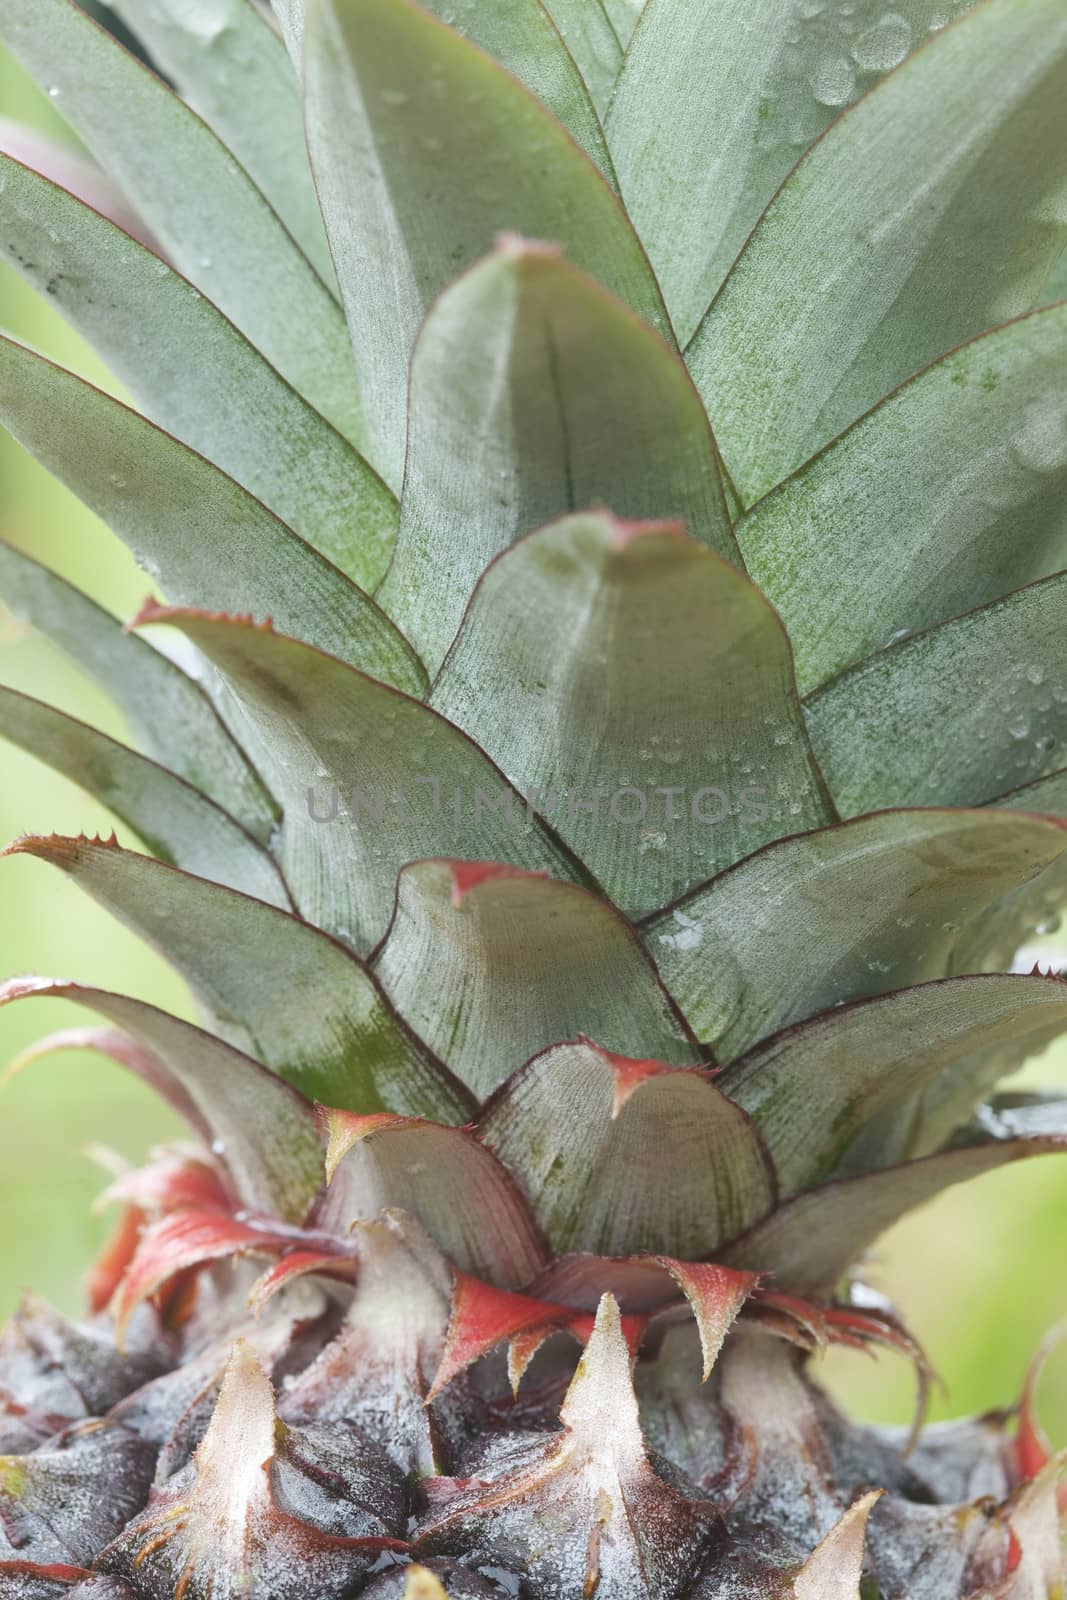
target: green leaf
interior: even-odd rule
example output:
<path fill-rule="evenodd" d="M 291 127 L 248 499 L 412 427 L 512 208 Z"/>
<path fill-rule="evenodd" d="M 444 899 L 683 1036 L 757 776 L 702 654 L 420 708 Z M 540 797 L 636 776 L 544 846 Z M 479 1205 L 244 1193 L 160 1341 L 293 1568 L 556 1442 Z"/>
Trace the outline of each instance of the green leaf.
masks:
<path fill-rule="evenodd" d="M 1063 249 L 1049 273 L 1038 297 L 1038 304 L 1044 306 L 1055 304 L 1067 298 L 1067 249 Z"/>
<path fill-rule="evenodd" d="M 525 538 L 491 564 L 474 594 L 464 625 L 433 691 L 433 704 L 479 742 L 523 792 L 546 794 L 546 815 L 624 911 L 647 914 L 783 833 L 822 825 L 833 816 L 809 748 L 795 691 L 788 640 L 775 615 L 757 588 L 716 554 L 670 525 L 619 523 L 605 513 L 566 519 Z"/>
<path fill-rule="evenodd" d="M 623 58 L 623 47 L 610 18 L 604 0 L 543 0 L 544 8 L 552 17 L 587 86 L 597 112 L 605 120 Z"/>
<path fill-rule="evenodd" d="M 384 1210 L 405 1212 L 417 1219 L 461 1270 L 512 1290 L 526 1285 L 548 1261 L 548 1252 L 514 1180 L 492 1153 L 468 1130 L 389 1116 L 357 1118 L 335 1112 L 328 1118 L 329 1144 L 327 1159 L 329 1187 L 316 1217 L 319 1224 L 344 1233 L 357 1221 L 374 1222 Z"/>
<path fill-rule="evenodd" d="M 271 0 L 271 11 L 280 29 L 283 40 L 298 74 L 303 63 L 304 39 L 304 8 L 305 0 Z"/>
<path fill-rule="evenodd" d="M 0 36 L 115 180 L 159 240 L 170 260 L 229 317 L 277 369 L 344 434 L 360 443 L 359 395 L 338 304 L 251 180 L 209 128 L 172 91 L 69 0 L 5 0 Z"/>
<path fill-rule="evenodd" d="M 615 175 L 599 116 L 575 57 L 542 0 L 504 0 L 504 4 L 485 5 L 484 0 L 423 0 L 423 8 L 489 55 L 538 98 L 615 188 Z"/>
<path fill-rule="evenodd" d="M 203 118 L 247 171 L 329 287 L 335 280 L 306 154 L 299 83 L 281 38 L 252 0 L 107 0 L 111 10 L 125 22 L 191 107 Z"/>
<path fill-rule="evenodd" d="M 638 22 L 641 18 L 646 6 L 646 0 L 600 0 L 619 41 L 620 48 L 625 51 L 629 44 Z"/>
<path fill-rule="evenodd" d="M 985 0 L 913 55 L 835 122 L 790 175 L 760 222 L 689 348 L 690 362 L 737 489 L 746 505 L 771 488 L 905 378 L 951 347 L 1030 308 L 1067 234 L 1067 216 L 1058 200 L 1067 174 L 1067 16 L 1059 0 Z"/>
<path fill-rule="evenodd" d="M 540 1049 L 583 1033 L 610 1050 L 687 1066 L 699 1059 L 699 1051 L 630 927 L 612 905 L 587 891 L 540 876 L 459 862 L 424 861 L 405 867 L 398 880 L 395 915 L 375 962 L 378 975 L 400 1013 L 480 1099 L 487 1096 Z"/>
<path fill-rule="evenodd" d="M 993 1140 L 823 1186 L 797 1196 L 732 1245 L 722 1258 L 730 1264 L 775 1274 L 775 1287 L 809 1295 L 829 1295 L 852 1264 L 900 1218 L 956 1183 L 968 1181 L 1016 1160 L 1067 1151 L 1067 1138 L 1046 1136 L 1024 1139 Z"/>
<path fill-rule="evenodd" d="M 372 600 L 237 484 L 202 457 L 89 384 L 11 340 L 0 338 L 0 422 L 40 461 L 110 525 L 174 602 L 272 616 L 280 627 L 308 637 L 379 676 L 421 693 L 425 677 L 409 646 Z"/>
<path fill-rule="evenodd" d="M 116 619 L 63 579 L 4 541 L 0 541 L 0 598 L 13 615 L 39 629 L 63 649 L 115 699 L 136 741 L 153 760 L 173 771 L 217 803 L 260 840 L 266 839 L 276 819 L 276 808 L 238 745 L 230 736 L 204 692 L 176 664 L 124 629 Z"/>
<path fill-rule="evenodd" d="M 444 293 L 430 314 L 414 350 L 411 375 L 408 456 L 396 554 L 379 596 L 433 671 L 437 669 L 460 625 L 466 604 L 487 563 L 521 535 L 571 511 L 604 502 L 623 518 L 681 517 L 693 535 L 741 566 L 722 493 L 713 439 L 703 409 L 681 360 L 646 325 L 550 248 L 512 238 Z"/>
<path fill-rule="evenodd" d="M 954 955 L 954 970 L 1009 971 L 1023 952 L 1022 947 L 1039 935 L 1056 930 L 1067 907 L 1067 857 L 1061 855 L 1033 879 L 1021 885 L 986 917 L 975 921 Z M 1021 811 L 1067 822 L 1067 768 L 998 797 L 987 804 L 1008 811 Z"/>
<path fill-rule="evenodd" d="M 873 1127 L 911 1104 L 929 1088 L 936 1101 L 941 1083 L 952 1078 L 953 1102 L 940 1144 L 965 1121 L 982 1095 L 1009 1068 L 999 1065 L 1004 1045 L 1011 1046 L 1014 1066 L 1046 1047 L 1067 1027 L 1067 985 L 1039 977 L 989 975 L 949 979 L 899 991 L 826 1012 L 780 1033 L 728 1067 L 721 1080 L 722 1090 L 752 1117 L 767 1144 L 784 1196 L 827 1179 L 843 1166 L 856 1170 L 853 1146 L 863 1139 L 864 1168 L 884 1165 L 885 1155 L 864 1136 Z M 918 1106 L 915 1120 L 922 1129 L 924 1105 Z"/>
<path fill-rule="evenodd" d="M 151 419 L 221 467 L 357 583 L 373 590 L 388 565 L 398 516 L 394 498 L 360 456 L 296 392 L 212 304 L 168 266 L 101 217 L 25 167 L 0 156 L 0 214 L 4 247 L 13 266 L 92 344 Z"/>
<path fill-rule="evenodd" d="M 485 1108 L 478 1133 L 520 1183 L 554 1253 L 589 1251 L 608 1256 L 660 1251 L 687 1260 L 702 1259 L 769 1210 L 776 1196 L 766 1153 L 747 1116 L 701 1071 L 612 1055 L 587 1039 L 551 1047 L 506 1081 Z"/>
<path fill-rule="evenodd" d="M 302 1221 L 323 1181 L 323 1155 L 314 1109 L 300 1094 L 253 1060 L 201 1030 L 141 1001 L 63 980 L 14 979 L 0 987 L 0 1005 L 24 998 L 63 999 L 94 1011 L 160 1058 L 167 1071 L 182 1086 L 216 1137 L 215 1150 L 230 1171 L 241 1200 L 275 1217 L 294 1222 Z"/>
<path fill-rule="evenodd" d="M 0 685 L 0 736 L 21 747 L 90 793 L 136 833 L 148 847 L 165 860 L 276 906 L 289 906 L 287 891 L 271 858 L 233 818 L 181 778 L 94 729 L 37 700 Z"/>
<path fill-rule="evenodd" d="M 627 206 L 655 266 L 680 342 L 688 342 L 765 207 L 800 156 L 840 112 L 970 0 L 912 0 L 888 10 L 883 0 L 859 0 L 851 6 L 807 5 L 799 10 L 778 0 L 649 0 L 620 75 L 607 126 Z"/>
<path fill-rule="evenodd" d="M 1019 787 L 995 798 L 990 804 L 1012 809 L 1017 809 L 1067 818 L 1067 767 L 1060 769 L 1033 783 Z"/>
<path fill-rule="evenodd" d="M 276 848 L 300 914 L 364 953 L 380 939 L 389 923 L 398 869 L 412 858 L 444 853 L 502 858 L 520 866 L 575 875 L 568 855 L 473 742 L 432 710 L 305 644 L 238 619 L 158 609 L 144 612 L 141 621 L 176 625 L 214 663 L 233 686 L 258 736 L 260 765 L 284 809 Z"/>
<path fill-rule="evenodd" d="M 643 925 L 643 935 L 664 979 L 697 1034 L 728 1061 L 782 1026 L 844 1002 L 945 977 L 974 924 L 1067 851 L 1067 830 L 1048 819 L 995 811 L 915 811 L 876 815 L 770 845 Z"/>
<path fill-rule="evenodd" d="M 543 105 L 496 63 L 409 0 L 313 0 L 304 37 L 309 147 L 359 366 L 373 459 L 392 485 L 402 476 L 409 357 L 418 328 L 435 297 L 457 273 L 484 255 L 502 229 L 560 242 L 577 264 L 670 336 L 659 291 L 628 219 L 605 181 Z"/>
<path fill-rule="evenodd" d="M 62 870 L 120 921 L 158 949 L 192 986 L 211 1030 L 284 1077 L 312 1101 L 359 1112 L 393 1111 L 448 1122 L 469 1121 L 475 1104 L 415 1036 L 401 1024 L 372 974 L 355 956 L 314 927 L 271 906 L 99 840 L 52 836 L 19 839 L 8 852 L 36 856 Z"/>
<path fill-rule="evenodd" d="M 748 569 L 780 612 L 793 644 L 802 694 L 895 639 L 973 608 L 1063 567 L 1067 561 L 1067 409 L 1062 382 L 1067 356 L 1067 306 L 1022 318 L 963 347 L 911 380 L 752 509 L 737 529 Z"/>
<path fill-rule="evenodd" d="M 832 681 L 805 703 L 813 747 L 843 817 L 884 807 L 929 804 L 979 805 L 1015 786 L 1034 780 L 1062 762 L 1067 734 L 1067 674 L 1062 653 L 1067 620 L 1067 573 L 1025 587 L 1003 599 L 890 646 Z"/>

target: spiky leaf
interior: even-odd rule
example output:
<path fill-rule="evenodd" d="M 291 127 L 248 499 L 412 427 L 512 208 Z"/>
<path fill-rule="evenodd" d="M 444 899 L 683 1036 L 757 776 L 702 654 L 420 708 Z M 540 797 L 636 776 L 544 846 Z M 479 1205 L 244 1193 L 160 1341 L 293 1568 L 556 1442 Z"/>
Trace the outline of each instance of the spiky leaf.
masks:
<path fill-rule="evenodd" d="M 1067 170 L 1067 20 L 1057 0 L 985 0 L 917 52 L 840 118 L 792 173 L 762 218 L 690 347 L 690 363 L 709 408 L 734 484 L 745 504 L 769 489 L 908 375 L 956 344 L 1031 307 L 1064 239 L 1067 222 L 1056 200 Z M 1048 160 L 1034 161 L 1034 149 L 1048 151 Z"/>
<path fill-rule="evenodd" d="M 539 1050 L 585 1031 L 604 1047 L 685 1065 L 698 1059 L 697 1049 L 630 927 L 607 902 L 583 890 L 539 875 L 439 861 L 411 864 L 400 873 L 394 919 L 376 959 L 376 971 L 401 1014 L 479 1097 L 484 1097 Z"/>
<path fill-rule="evenodd" d="M 956 951 L 966 945 L 971 926 L 986 918 L 986 936 L 1000 914 L 1012 916 L 1007 898 L 1064 854 L 1067 832 L 1049 819 L 988 811 L 918 811 L 881 814 L 771 845 L 644 925 L 644 937 L 666 982 L 698 1034 L 728 1059 L 785 1024 L 848 1000 L 938 978 L 955 969 Z"/>
<path fill-rule="evenodd" d="M 250 894 L 271 905 L 290 906 L 288 890 L 269 854 L 230 815 L 172 772 L 59 710 L 5 687 L 0 687 L 0 735 L 38 758 L 93 795 L 129 827 L 162 859 Z"/>
<path fill-rule="evenodd" d="M 770 1209 L 774 1196 L 770 1165 L 751 1122 L 703 1072 L 618 1056 L 586 1040 L 555 1046 L 532 1060 L 499 1089 L 483 1112 L 479 1133 L 521 1183 L 555 1253 L 575 1250 L 616 1256 L 650 1250 L 692 1261 L 710 1255 L 716 1246 Z M 668 1167 L 662 1159 L 665 1149 L 672 1153 Z"/>
<path fill-rule="evenodd" d="M 319 643 L 385 679 L 419 692 L 425 679 L 411 649 L 371 599 L 242 488 L 198 454 L 81 379 L 10 340 L 0 338 L 0 423 L 125 539 L 142 565 L 176 603 L 249 611 Z"/>
<path fill-rule="evenodd" d="M 1067 744 L 1067 678 L 1061 646 L 1067 624 L 1067 574 L 1041 580 L 981 608 L 892 645 L 833 680 L 806 703 L 807 722 L 814 747 L 836 803 L 844 817 L 884 807 L 929 804 L 979 805 L 1061 766 Z"/>
<path fill-rule="evenodd" d="M 1067 352 L 1067 306 L 1023 318 L 966 345 L 910 381 L 744 517 L 737 531 L 749 570 L 782 615 L 796 652 L 798 685 L 805 695 L 843 669 L 899 637 L 973 608 L 1064 567 L 1067 554 L 1065 407 L 1062 381 Z"/>
<path fill-rule="evenodd" d="M 419 324 L 435 296 L 456 273 L 482 256 L 502 229 L 560 242 L 575 261 L 646 318 L 667 328 L 658 288 L 624 213 L 603 178 L 536 98 L 475 47 L 409 0 L 312 0 L 306 21 L 305 62 L 309 145 L 360 371 L 374 460 L 389 483 L 397 484 L 403 468 L 408 357 Z M 365 293 L 368 281 L 378 286 L 374 298 Z"/>
<path fill-rule="evenodd" d="M 275 808 L 240 748 L 230 736 L 203 691 L 170 660 L 124 629 L 116 619 L 76 588 L 11 545 L 0 540 L 0 599 L 12 614 L 38 628 L 64 650 L 114 698 L 143 751 L 193 785 L 236 818 L 258 838 L 265 840 L 276 818 Z"/>
<path fill-rule="evenodd" d="M 915 1107 L 912 1120 L 916 1138 L 921 1140 L 924 1124 L 922 1094 L 951 1075 L 961 1124 L 990 1081 L 1003 1074 L 997 1047 L 1011 1046 L 1015 1067 L 1026 1053 L 1036 1054 L 1067 1028 L 1067 985 L 1036 977 L 989 975 L 946 980 L 896 992 L 828 1012 L 778 1034 L 729 1066 L 722 1080 L 722 1090 L 751 1115 L 766 1142 L 784 1195 L 827 1179 L 841 1163 L 849 1164 L 850 1146 L 902 1108 Z M 881 1166 L 877 1141 L 865 1141 L 863 1167 Z M 944 1126 L 940 1143 L 954 1130 Z"/>
<path fill-rule="evenodd" d="M 519 536 L 568 512 L 603 503 L 624 519 L 679 517 L 692 535 L 741 565 L 724 504 L 714 445 L 706 416 L 682 362 L 645 323 L 547 246 L 507 238 L 493 254 L 447 290 L 430 313 L 413 354 L 407 466 L 397 550 L 379 597 L 434 671 L 459 628 L 465 606 L 485 565 Z"/>
<path fill-rule="evenodd" d="M 253 183 L 209 128 L 154 74 L 133 57 L 70 0 L 8 0 L 0 27 L 0 35 L 118 182 L 180 270 L 226 314 L 315 407 L 353 439 L 360 435 L 356 384 L 347 349 L 343 319 L 336 302 Z"/>
<path fill-rule="evenodd" d="M 645 915 L 783 832 L 818 826 L 833 817 L 807 738 L 795 693 L 788 640 L 762 594 L 730 565 L 672 525 L 620 523 L 604 514 L 566 519 L 524 539 L 490 566 L 475 593 L 464 625 L 433 692 L 433 704 L 477 739 L 523 792 L 546 795 L 553 824 L 621 907 L 633 915 Z"/>
<path fill-rule="evenodd" d="M 572 873 L 565 854 L 475 744 L 426 707 L 305 644 L 242 621 L 197 613 L 157 610 L 142 620 L 177 625 L 234 683 L 262 744 L 261 764 L 286 813 L 276 849 L 301 914 L 365 952 L 384 935 L 392 908 L 397 871 L 406 860 L 439 853 L 495 853 L 522 866 Z"/>
<path fill-rule="evenodd" d="M 450 1122 L 466 1121 L 473 1109 L 471 1099 L 399 1020 L 371 973 L 354 955 L 309 924 L 260 902 L 102 842 L 54 837 L 21 839 L 11 850 L 34 855 L 57 866 L 123 922 L 150 941 L 188 979 L 217 1033 L 268 1065 L 313 1100 L 359 1112 L 388 1110 Z"/>
<path fill-rule="evenodd" d="M 109 0 L 110 9 L 125 22 L 188 102 L 212 128 L 247 171 L 307 255 L 327 286 L 333 285 L 333 271 L 306 156 L 298 80 L 277 33 L 250 0 Z"/>
<path fill-rule="evenodd" d="M 151 251 L 136 244 L 104 218 L 19 163 L 0 156 L 0 219 L 3 225 L 3 245 L 12 264 L 94 346 L 151 419 L 222 468 L 356 582 L 373 589 L 388 565 L 398 512 L 394 500 L 367 464 L 203 295 Z"/>
<path fill-rule="evenodd" d="M 848 8 L 806 5 L 802 10 L 768 0 L 651 0 L 625 60 L 608 119 L 609 138 L 628 207 L 656 268 L 681 343 L 689 340 L 760 215 L 795 162 L 843 108 L 970 0 L 912 0 L 889 11 L 882 0 L 862 0 Z"/>
<path fill-rule="evenodd" d="M 145 1003 L 102 990 L 60 980 L 15 979 L 0 987 L 0 1004 L 41 997 L 67 1000 L 97 1012 L 159 1057 L 170 1074 L 181 1084 L 214 1134 L 219 1154 L 232 1176 L 237 1193 L 246 1204 L 264 1209 L 268 1215 L 300 1222 L 323 1180 L 323 1155 L 312 1105 L 302 1096 L 255 1061 L 199 1029 Z"/>

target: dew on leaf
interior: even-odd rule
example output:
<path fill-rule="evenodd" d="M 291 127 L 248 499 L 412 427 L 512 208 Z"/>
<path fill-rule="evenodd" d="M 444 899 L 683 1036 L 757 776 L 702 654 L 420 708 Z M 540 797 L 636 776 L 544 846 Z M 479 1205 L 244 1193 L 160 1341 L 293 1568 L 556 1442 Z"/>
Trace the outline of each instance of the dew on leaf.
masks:
<path fill-rule="evenodd" d="M 818 65 L 812 75 L 811 82 L 816 100 L 821 104 L 832 107 L 846 104 L 852 96 L 855 86 L 855 77 L 852 63 L 844 57 L 829 57 Z"/>
<path fill-rule="evenodd" d="M 856 38 L 851 49 L 852 57 L 861 70 L 868 72 L 886 72 L 899 63 L 907 53 L 911 43 L 911 28 L 906 19 L 897 13 L 888 12 Z"/>

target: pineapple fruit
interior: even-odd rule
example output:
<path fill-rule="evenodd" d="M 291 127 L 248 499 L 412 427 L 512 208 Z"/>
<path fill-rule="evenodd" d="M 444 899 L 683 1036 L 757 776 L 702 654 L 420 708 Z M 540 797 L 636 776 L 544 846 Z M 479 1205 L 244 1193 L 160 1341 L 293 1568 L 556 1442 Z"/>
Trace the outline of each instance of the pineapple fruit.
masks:
<path fill-rule="evenodd" d="M 948 1185 L 1067 1146 L 1067 1103 L 997 1084 L 1067 1026 L 1064 982 L 1011 968 L 1016 950 L 1065 900 L 1067 796 L 1066 520 L 1067 5 L 1044 0 L 314 0 L 112 0 L 143 61 L 70 0 L 2 0 L 0 32 L 100 163 L 0 158 L 0 251 L 102 353 L 136 410 L 10 339 L 0 340 L 0 421 L 125 540 L 160 590 L 129 628 L 17 548 L 0 548 L 0 588 L 10 609 L 64 646 L 117 700 L 138 750 L 11 689 L 0 690 L 0 731 L 101 798 L 148 854 L 103 838 L 26 835 L 8 848 L 56 867 L 168 957 L 194 993 L 201 1026 L 75 981 L 11 979 L 2 1000 L 69 999 L 99 1021 L 44 1040 L 32 1056 L 76 1043 L 145 1078 L 187 1121 L 190 1138 L 113 1177 L 118 1219 L 78 1325 L 29 1296 L 0 1341 L 0 1597 L 9 1600 L 458 1600 L 517 1594 L 533 1600 L 1048 1600 L 1063 1593 L 1056 1459 L 1033 1414 L 1034 1369 L 1014 1408 L 909 1434 L 852 1424 L 815 1383 L 810 1358 L 828 1344 L 900 1350 L 929 1375 L 907 1325 L 864 1279 L 864 1255 L 886 1226 Z"/>

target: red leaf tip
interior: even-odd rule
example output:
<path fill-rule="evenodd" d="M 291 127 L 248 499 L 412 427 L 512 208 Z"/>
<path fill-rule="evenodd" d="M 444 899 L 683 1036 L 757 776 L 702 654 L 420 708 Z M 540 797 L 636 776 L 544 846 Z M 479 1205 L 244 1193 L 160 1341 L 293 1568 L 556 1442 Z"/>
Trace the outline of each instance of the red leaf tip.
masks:
<path fill-rule="evenodd" d="M 171 607 L 150 597 L 144 601 L 136 614 L 126 625 L 126 631 L 131 632 L 153 624 L 176 624 L 183 619 L 193 619 L 214 623 L 226 623 L 270 634 L 275 632 L 273 618 L 269 616 L 258 622 L 252 613 L 230 613 L 223 611 L 211 611 L 194 607 Z"/>
<path fill-rule="evenodd" d="M 617 1118 L 632 1095 L 651 1078 L 680 1072 L 693 1072 L 702 1070 L 675 1066 L 668 1063 L 648 1058 L 632 1058 L 610 1051 L 583 1035 L 578 1041 L 594 1051 L 610 1068 L 614 1079 L 614 1092 L 612 1112 L 612 1120 Z"/>
<path fill-rule="evenodd" d="M 485 881 L 525 878 L 543 878 L 548 875 L 544 872 L 517 868 L 506 864 L 455 860 L 449 859 L 443 862 L 450 872 L 452 880 L 451 902 L 453 907 L 458 909 L 467 895 Z"/>

